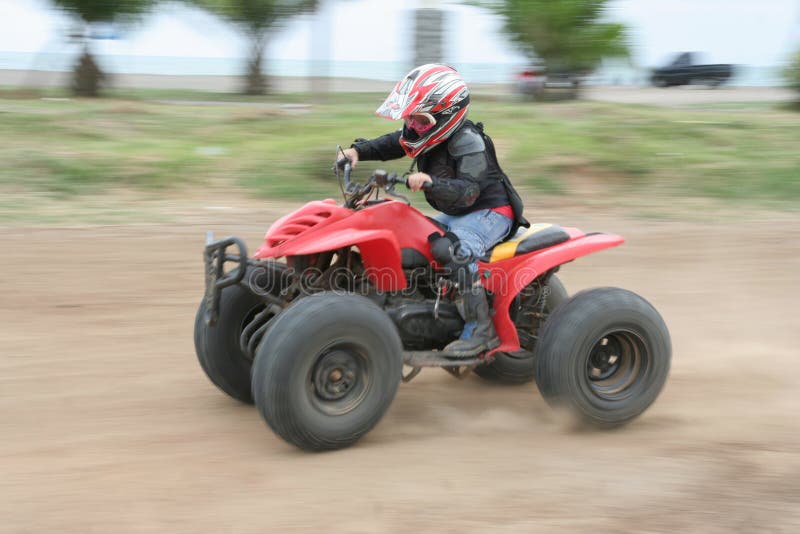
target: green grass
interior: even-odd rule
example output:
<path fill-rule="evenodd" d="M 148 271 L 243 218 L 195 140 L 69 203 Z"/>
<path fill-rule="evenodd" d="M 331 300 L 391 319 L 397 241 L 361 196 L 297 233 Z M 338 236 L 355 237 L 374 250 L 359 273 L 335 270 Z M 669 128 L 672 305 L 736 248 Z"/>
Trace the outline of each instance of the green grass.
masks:
<path fill-rule="evenodd" d="M 243 186 L 264 197 L 302 199 L 338 195 L 338 186 L 329 171 L 337 142 L 347 147 L 354 137 L 374 137 L 397 126 L 372 115 L 383 94 L 335 94 L 320 104 L 297 106 L 309 100 L 308 95 L 283 95 L 256 99 L 192 91 L 126 91 L 101 100 L 58 100 L 64 95 L 55 90 L 43 94 L 0 91 L 0 161 L 0 191 L 32 191 L 58 197 L 92 194 L 118 187 L 157 191 L 215 184 Z M 711 197 L 740 203 L 775 201 L 794 207 L 800 198 L 800 116 L 788 110 L 761 104 L 707 109 L 674 109 L 586 102 L 539 104 L 483 100 L 476 96 L 471 113 L 473 120 L 483 122 L 496 143 L 503 168 L 516 184 L 525 185 L 545 195 L 567 195 L 588 184 L 609 196 L 626 191 L 673 196 Z M 378 166 L 404 172 L 410 160 L 362 164 L 362 172 Z M 215 100 L 219 105 L 200 105 Z"/>

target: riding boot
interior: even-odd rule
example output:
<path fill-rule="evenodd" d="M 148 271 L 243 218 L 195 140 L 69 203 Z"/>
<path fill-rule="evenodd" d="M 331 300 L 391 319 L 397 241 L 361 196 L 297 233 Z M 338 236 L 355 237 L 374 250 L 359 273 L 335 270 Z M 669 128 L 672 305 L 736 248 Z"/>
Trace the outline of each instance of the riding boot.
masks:
<path fill-rule="evenodd" d="M 463 317 L 465 321 L 465 326 L 459 339 L 448 344 L 442 351 L 449 356 L 460 358 L 470 358 L 497 347 L 500 343 L 491 318 L 485 290 L 482 286 L 465 289 L 461 297 L 463 301 Z"/>

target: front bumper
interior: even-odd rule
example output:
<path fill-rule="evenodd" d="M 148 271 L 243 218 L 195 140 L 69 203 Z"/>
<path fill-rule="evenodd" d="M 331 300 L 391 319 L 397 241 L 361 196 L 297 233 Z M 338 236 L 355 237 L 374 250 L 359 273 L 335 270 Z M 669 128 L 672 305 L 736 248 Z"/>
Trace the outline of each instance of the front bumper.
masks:
<path fill-rule="evenodd" d="M 203 254 L 205 273 L 205 320 L 207 325 L 215 324 L 219 315 L 220 300 L 222 289 L 237 284 L 242 281 L 246 273 L 248 261 L 246 246 L 241 239 L 234 237 L 228 237 L 224 239 L 215 241 L 213 233 L 209 231 L 206 236 L 206 243 Z M 236 263 L 236 267 L 226 272 L 224 267 L 227 262 Z M 238 249 L 238 254 L 229 254 L 227 249 L 235 245 Z"/>

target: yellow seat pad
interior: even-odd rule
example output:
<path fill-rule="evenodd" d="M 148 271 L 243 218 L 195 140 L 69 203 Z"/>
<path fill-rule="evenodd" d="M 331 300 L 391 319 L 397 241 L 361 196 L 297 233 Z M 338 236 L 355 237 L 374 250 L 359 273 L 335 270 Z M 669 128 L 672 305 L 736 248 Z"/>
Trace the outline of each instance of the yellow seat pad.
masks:
<path fill-rule="evenodd" d="M 559 226 L 547 223 L 532 224 L 528 229 L 521 228 L 514 237 L 495 246 L 490 252 L 488 262 L 494 262 L 504 260 L 515 256 L 551 246 L 569 239 L 569 235 Z"/>

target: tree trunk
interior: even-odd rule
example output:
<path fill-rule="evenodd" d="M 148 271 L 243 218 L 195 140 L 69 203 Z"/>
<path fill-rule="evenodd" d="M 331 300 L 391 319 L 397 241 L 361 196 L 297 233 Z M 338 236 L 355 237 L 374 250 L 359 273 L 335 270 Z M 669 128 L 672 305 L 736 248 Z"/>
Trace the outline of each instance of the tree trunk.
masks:
<path fill-rule="evenodd" d="M 268 87 L 268 83 L 262 69 L 265 45 L 265 39 L 261 36 L 256 36 L 252 38 L 250 55 L 247 61 L 247 71 L 244 90 L 244 93 L 250 95 L 263 95 L 267 93 Z"/>
<path fill-rule="evenodd" d="M 105 75 L 99 67 L 90 53 L 87 45 L 74 67 L 72 85 L 73 93 L 78 96 L 89 97 L 95 97 L 99 96 L 100 88 L 105 79 Z"/>

